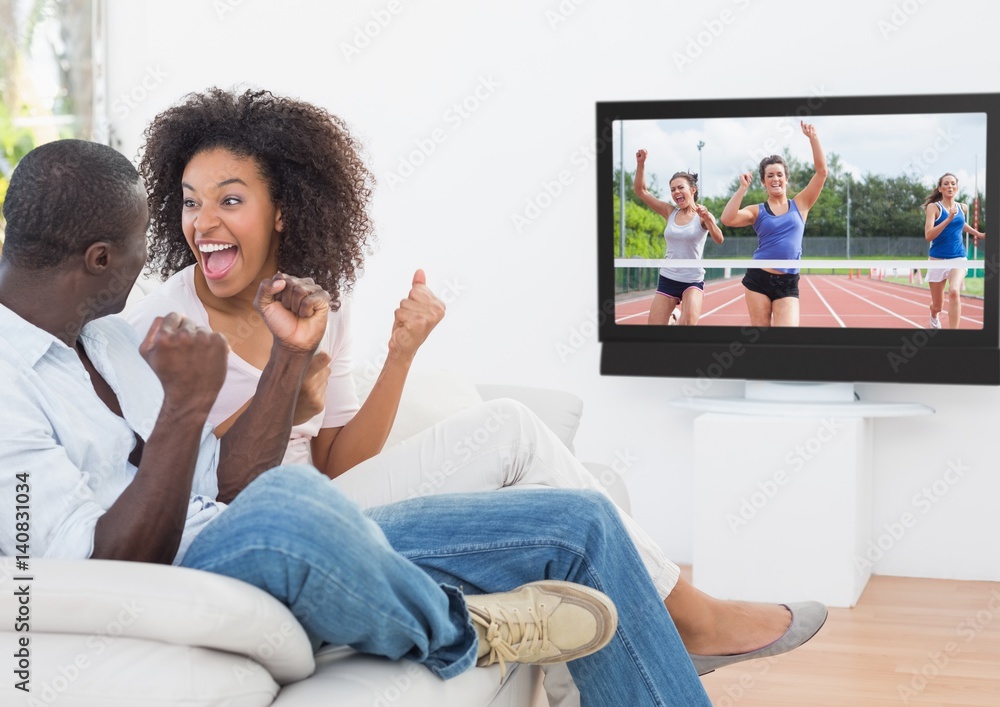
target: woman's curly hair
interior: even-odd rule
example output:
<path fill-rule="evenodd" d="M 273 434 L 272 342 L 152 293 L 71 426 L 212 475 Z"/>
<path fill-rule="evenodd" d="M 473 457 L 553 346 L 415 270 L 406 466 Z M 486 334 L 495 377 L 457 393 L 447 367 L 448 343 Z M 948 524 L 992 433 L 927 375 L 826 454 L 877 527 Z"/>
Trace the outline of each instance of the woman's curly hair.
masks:
<path fill-rule="evenodd" d="M 359 156 L 359 146 L 341 119 L 316 106 L 255 89 L 239 94 L 212 87 L 203 93 L 191 93 L 182 102 L 157 115 L 146 130 L 139 170 L 146 185 L 151 223 L 148 270 L 166 278 L 196 261 L 181 230 L 182 174 L 191 158 L 203 151 L 219 147 L 256 162 L 274 203 L 281 207 L 283 226 L 277 256 L 279 270 L 300 277 L 310 277 L 330 293 L 332 308 L 339 308 L 341 289 L 349 292 L 363 268 L 363 252 L 369 249 L 374 230 L 367 210 L 374 180 Z"/>

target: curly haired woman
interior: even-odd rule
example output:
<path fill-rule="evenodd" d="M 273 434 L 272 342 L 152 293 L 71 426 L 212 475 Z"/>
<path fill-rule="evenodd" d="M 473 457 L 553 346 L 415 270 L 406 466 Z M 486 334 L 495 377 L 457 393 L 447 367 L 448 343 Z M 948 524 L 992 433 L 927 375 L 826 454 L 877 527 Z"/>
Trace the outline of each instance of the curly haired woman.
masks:
<path fill-rule="evenodd" d="M 443 315 L 444 307 L 427 288 L 418 270 L 410 294 L 396 312 L 387 361 L 374 388 L 360 410 L 351 377 L 350 332 L 340 294 L 356 279 L 372 229 L 366 210 L 372 180 L 341 120 L 318 107 L 258 90 L 237 94 L 211 88 L 157 115 L 148 129 L 140 169 L 148 190 L 151 219 L 150 263 L 168 282 L 128 310 L 127 319 L 143 334 L 154 318 L 175 310 L 226 336 L 231 348 L 227 378 L 208 420 L 221 435 L 248 405 L 275 339 L 254 311 L 258 282 L 279 272 L 312 279 L 330 293 L 333 307 L 326 335 L 302 387 L 286 463 L 309 463 L 326 473 L 347 496 L 366 509 L 420 495 L 492 490 L 521 485 L 605 490 L 543 423 L 523 406 L 511 401 L 495 401 L 467 410 L 382 453 L 413 354 Z M 622 512 L 622 520 L 700 673 L 734 662 L 792 650 L 816 633 L 826 618 L 826 609 L 813 601 L 789 606 L 723 602 L 703 594 L 679 577 L 679 569 L 633 519 Z M 485 432 L 489 441 L 472 449 L 468 440 Z"/>
<path fill-rule="evenodd" d="M 157 316 L 176 310 L 226 336 L 231 348 L 226 383 L 209 417 L 221 436 L 250 404 L 274 340 L 253 307 L 259 282 L 280 272 L 311 279 L 332 295 L 328 331 L 302 384 L 285 463 L 310 463 L 332 478 L 379 452 L 391 428 L 407 373 L 416 350 L 445 312 L 443 304 L 426 288 L 423 273 L 418 270 L 408 297 L 397 310 L 386 362 L 364 406 L 359 407 L 351 375 L 349 315 L 341 305 L 341 291 L 350 289 L 363 263 L 363 252 L 373 232 L 367 210 L 372 180 L 344 123 L 321 108 L 256 90 L 238 94 L 215 88 L 188 98 L 157 116 L 148 128 L 140 169 L 148 189 L 151 219 L 150 266 L 168 282 L 129 311 L 128 320 L 143 332 Z"/>

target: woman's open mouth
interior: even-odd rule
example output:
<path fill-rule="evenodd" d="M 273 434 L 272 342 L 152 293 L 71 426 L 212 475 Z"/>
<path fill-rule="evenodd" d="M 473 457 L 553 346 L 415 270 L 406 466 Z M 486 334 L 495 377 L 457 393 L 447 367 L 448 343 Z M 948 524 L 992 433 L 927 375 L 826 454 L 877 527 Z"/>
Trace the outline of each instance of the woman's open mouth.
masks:
<path fill-rule="evenodd" d="M 201 243 L 197 246 L 201 256 L 201 262 L 203 273 L 207 279 L 218 280 L 225 277 L 235 264 L 239 249 L 235 244 L 217 243 Z"/>

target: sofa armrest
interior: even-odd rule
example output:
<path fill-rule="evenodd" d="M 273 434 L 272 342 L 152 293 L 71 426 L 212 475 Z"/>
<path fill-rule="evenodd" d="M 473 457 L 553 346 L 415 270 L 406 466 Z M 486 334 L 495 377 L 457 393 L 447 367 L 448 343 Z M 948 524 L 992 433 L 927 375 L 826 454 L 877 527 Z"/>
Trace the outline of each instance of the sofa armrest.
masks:
<path fill-rule="evenodd" d="M 578 396 L 564 391 L 546 388 L 522 386 L 482 384 L 476 386 L 484 401 L 500 398 L 510 398 L 523 404 L 530 409 L 550 428 L 569 449 L 573 452 L 573 440 L 579 426 L 583 408 L 583 402 Z"/>
<path fill-rule="evenodd" d="M 13 558 L 0 558 L 0 616 L 17 617 L 20 606 L 14 591 L 24 584 L 30 593 L 30 626 L 32 633 L 71 634 L 101 636 L 110 635 L 159 641 L 163 643 L 209 648 L 245 656 L 264 666 L 279 685 L 312 675 L 315 668 L 312 646 L 301 625 L 284 605 L 260 589 L 231 578 L 186 568 L 142 563 L 96 560 L 31 559 L 31 582 L 18 582 Z"/>

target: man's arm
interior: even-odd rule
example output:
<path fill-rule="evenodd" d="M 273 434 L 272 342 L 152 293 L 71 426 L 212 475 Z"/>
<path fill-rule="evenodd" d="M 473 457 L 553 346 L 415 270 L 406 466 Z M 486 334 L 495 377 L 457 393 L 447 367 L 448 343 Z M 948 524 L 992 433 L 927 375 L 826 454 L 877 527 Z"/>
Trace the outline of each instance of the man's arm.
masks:
<path fill-rule="evenodd" d="M 254 398 L 238 419 L 221 438 L 220 459 L 218 470 L 218 500 L 228 503 L 257 476 L 281 463 L 289 439 L 297 397 L 306 371 L 326 328 L 329 309 L 329 295 L 311 280 L 296 278 L 280 274 L 261 282 L 254 304 L 274 337 L 270 358 L 262 373 Z"/>
<path fill-rule="evenodd" d="M 136 476 L 121 495 L 96 522 L 92 558 L 140 561 L 170 564 L 175 556 L 182 536 L 203 429 L 208 414 L 225 378 L 228 347 L 223 336 L 196 327 L 177 313 L 155 320 L 139 350 L 164 385 L 164 401 L 152 432 L 146 442 Z"/>

